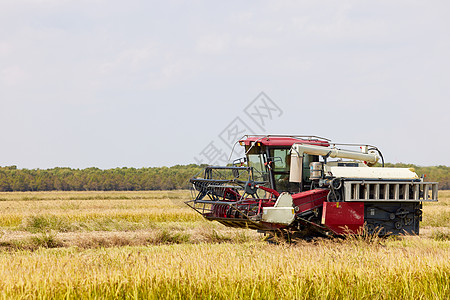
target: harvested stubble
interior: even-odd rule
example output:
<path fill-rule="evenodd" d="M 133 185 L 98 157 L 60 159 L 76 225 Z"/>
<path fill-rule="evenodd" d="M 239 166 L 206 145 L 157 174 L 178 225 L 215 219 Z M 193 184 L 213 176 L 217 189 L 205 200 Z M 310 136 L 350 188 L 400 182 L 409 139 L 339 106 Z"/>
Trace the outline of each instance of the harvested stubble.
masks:
<path fill-rule="evenodd" d="M 0 210 L 2 214 L 0 221 L 0 227 L 16 230 L 37 231 L 44 229 L 60 231 L 119 230 L 133 230 L 151 227 L 156 222 L 195 222 L 203 220 L 200 215 L 188 208 L 183 202 L 188 199 L 189 191 L 175 191 L 159 192 L 149 191 L 147 192 L 47 192 L 25 193 L 0 193 Z"/>

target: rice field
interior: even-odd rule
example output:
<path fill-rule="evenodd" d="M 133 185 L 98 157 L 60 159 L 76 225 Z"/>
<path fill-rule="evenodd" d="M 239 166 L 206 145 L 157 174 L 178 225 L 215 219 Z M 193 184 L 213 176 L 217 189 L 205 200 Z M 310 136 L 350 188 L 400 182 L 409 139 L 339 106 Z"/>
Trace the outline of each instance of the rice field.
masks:
<path fill-rule="evenodd" d="M 420 236 L 385 239 L 353 238 L 345 240 L 318 240 L 311 242 L 300 241 L 294 244 L 268 244 L 260 234 L 249 230 L 227 228 L 214 222 L 207 222 L 183 204 L 189 197 L 189 191 L 150 191 L 146 192 L 46 192 L 0 193 L 0 295 L 5 299 L 77 299 L 81 298 L 104 299 L 341 299 L 450 299 L 450 191 L 441 191 L 439 195 L 440 203 L 425 203 Z"/>

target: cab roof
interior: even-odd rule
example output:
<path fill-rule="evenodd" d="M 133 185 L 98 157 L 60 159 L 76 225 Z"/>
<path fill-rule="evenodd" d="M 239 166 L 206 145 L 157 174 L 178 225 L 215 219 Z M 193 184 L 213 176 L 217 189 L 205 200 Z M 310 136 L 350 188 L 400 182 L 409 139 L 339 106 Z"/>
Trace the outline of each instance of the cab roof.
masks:
<path fill-rule="evenodd" d="M 265 146 L 284 146 L 289 147 L 296 143 L 314 145 L 328 147 L 330 140 L 323 138 L 315 136 L 301 136 L 279 135 L 267 135 L 265 136 L 261 135 L 248 135 L 243 138 L 238 142 L 242 145 L 248 146 L 254 143 L 259 143 Z"/>

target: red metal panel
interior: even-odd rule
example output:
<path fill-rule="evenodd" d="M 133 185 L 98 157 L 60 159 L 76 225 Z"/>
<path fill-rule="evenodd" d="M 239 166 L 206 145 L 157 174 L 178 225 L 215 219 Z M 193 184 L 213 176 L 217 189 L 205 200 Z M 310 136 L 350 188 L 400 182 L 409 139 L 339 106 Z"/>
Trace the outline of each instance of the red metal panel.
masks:
<path fill-rule="evenodd" d="M 263 138 L 259 136 L 251 136 L 246 139 L 239 141 L 244 143 L 247 147 L 249 145 L 253 142 L 258 142 L 262 144 L 260 145 L 271 146 L 291 146 L 295 143 L 322 146 L 326 147 L 329 146 L 329 143 L 325 141 L 321 140 L 311 140 L 303 139 L 288 137 L 273 137 Z"/>
<path fill-rule="evenodd" d="M 322 206 L 323 202 L 325 201 L 329 191 L 328 189 L 316 189 L 294 194 L 292 196 L 294 205 L 296 213 L 297 214 L 316 208 Z"/>
<path fill-rule="evenodd" d="M 352 234 L 350 233 L 360 234 L 362 231 L 364 223 L 364 202 L 324 202 L 323 209 L 322 220 L 322 224 L 323 224 L 337 234 Z"/>

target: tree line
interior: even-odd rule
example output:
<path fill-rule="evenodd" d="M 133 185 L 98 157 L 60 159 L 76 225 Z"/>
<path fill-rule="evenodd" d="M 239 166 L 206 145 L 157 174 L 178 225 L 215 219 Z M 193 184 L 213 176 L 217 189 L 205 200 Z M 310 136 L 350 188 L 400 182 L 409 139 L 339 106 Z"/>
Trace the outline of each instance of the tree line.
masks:
<path fill-rule="evenodd" d="M 436 166 L 418 166 L 413 164 L 395 163 L 397 164 L 388 163 L 384 166 L 387 167 L 411 168 L 413 168 L 419 176 L 425 176 L 424 180 L 428 182 L 439 182 L 439 189 L 446 190 L 450 190 L 450 167 L 442 165 Z"/>
<path fill-rule="evenodd" d="M 207 165 L 201 165 L 192 164 L 188 165 L 178 165 L 170 167 L 128 168 L 117 168 L 104 170 L 97 168 L 76 169 L 61 167 L 49 169 L 19 169 L 15 166 L 0 167 L 0 191 L 91 191 L 126 191 L 149 190 L 163 190 L 186 189 L 190 187 L 189 179 L 202 170 Z M 450 189 L 450 167 L 442 166 L 423 167 L 410 164 L 386 164 L 386 167 L 401 167 L 414 168 L 419 176 L 426 174 L 425 181 L 439 181 L 439 189 Z"/>
<path fill-rule="evenodd" d="M 191 164 L 189 165 L 178 165 L 171 167 L 127 168 L 118 168 L 102 170 L 94 167 L 83 169 L 75 169 L 63 167 L 59 167 L 50 169 L 19 169 L 14 166 L 4 167 L 0 167 L 0 191 L 52 191 L 56 190 L 63 191 L 126 191 L 149 190 L 164 190 L 185 189 L 190 186 L 188 179 L 203 169 L 203 166 Z"/>

